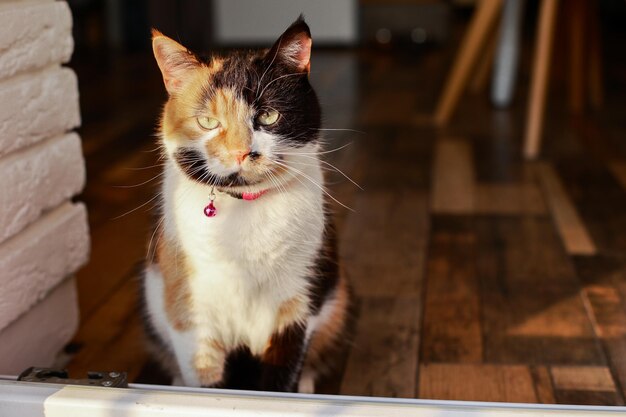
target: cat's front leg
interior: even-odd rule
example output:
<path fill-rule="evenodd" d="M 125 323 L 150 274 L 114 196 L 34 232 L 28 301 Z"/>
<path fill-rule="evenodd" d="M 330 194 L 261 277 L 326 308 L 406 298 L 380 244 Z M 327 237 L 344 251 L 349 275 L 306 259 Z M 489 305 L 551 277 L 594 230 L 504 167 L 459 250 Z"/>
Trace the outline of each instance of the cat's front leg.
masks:
<path fill-rule="evenodd" d="M 195 352 L 193 367 L 202 387 L 213 387 L 217 385 L 223 380 L 226 357 L 226 351 L 223 345 L 214 339 L 208 338 L 198 341 L 196 353 Z"/>
<path fill-rule="evenodd" d="M 297 324 L 293 324 L 284 329 L 279 333 L 272 336 L 268 347 L 263 354 L 261 359 L 263 366 L 263 370 L 260 383 L 260 389 L 266 391 L 272 391 L 295 392 L 296 390 L 306 353 L 305 330 L 303 326 Z"/>
<path fill-rule="evenodd" d="M 193 331 L 187 331 L 185 332 L 176 332 L 172 337 L 174 352 L 180 369 L 183 382 L 185 386 L 196 387 L 211 387 L 216 385 L 222 380 L 224 372 L 224 366 L 226 358 L 225 350 L 221 344 L 210 338 L 201 338 Z"/>

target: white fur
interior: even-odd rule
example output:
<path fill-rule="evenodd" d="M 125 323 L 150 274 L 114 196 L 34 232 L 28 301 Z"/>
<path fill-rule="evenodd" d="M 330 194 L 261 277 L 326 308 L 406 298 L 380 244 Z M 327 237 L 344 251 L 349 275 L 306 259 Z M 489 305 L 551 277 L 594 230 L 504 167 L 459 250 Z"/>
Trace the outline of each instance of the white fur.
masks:
<path fill-rule="evenodd" d="M 255 201 L 239 200 L 218 191 L 216 201 L 217 215 L 211 218 L 204 216 L 203 209 L 209 201 L 210 187 L 189 180 L 171 161 L 166 165 L 163 192 L 164 235 L 180 243 L 180 249 L 196 274 L 189 279 L 192 297 L 192 329 L 181 333 L 171 326 L 164 312 L 163 280 L 157 265 L 152 265 L 146 269 L 145 292 L 149 317 L 156 332 L 173 348 L 185 385 L 198 386 L 200 382 L 193 368 L 193 361 L 203 340 L 214 339 L 229 350 L 245 344 L 253 354 L 262 354 L 276 328 L 278 310 L 282 303 L 295 297 L 307 297 L 307 278 L 322 242 L 324 223 L 322 190 L 303 177 L 291 178 L 283 191 L 273 188 Z M 306 158 L 303 165 L 293 165 L 319 184 L 324 183 L 319 162 Z M 270 138 L 262 133 L 257 133 L 252 144 L 266 154 L 270 151 Z M 300 152 L 312 152 L 314 148 L 306 147 Z M 314 329 L 310 328 L 306 330 L 309 337 Z M 301 317 L 305 323 L 309 317 Z"/>
<path fill-rule="evenodd" d="M 332 319 L 332 314 L 337 308 L 338 300 L 336 290 L 330 298 L 323 304 L 318 314 L 309 318 L 308 323 L 306 330 L 305 337 L 306 342 L 308 343 L 316 330 Z"/>

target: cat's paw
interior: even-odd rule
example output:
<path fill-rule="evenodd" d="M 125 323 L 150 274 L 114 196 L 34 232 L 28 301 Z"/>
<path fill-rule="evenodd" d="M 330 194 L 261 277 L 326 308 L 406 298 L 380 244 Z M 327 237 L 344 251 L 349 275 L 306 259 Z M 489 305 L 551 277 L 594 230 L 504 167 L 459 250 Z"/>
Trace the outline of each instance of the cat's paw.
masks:
<path fill-rule="evenodd" d="M 308 372 L 303 372 L 300 378 L 298 386 L 298 392 L 305 394 L 314 394 L 315 390 L 315 374 Z"/>
<path fill-rule="evenodd" d="M 200 382 L 200 385 L 206 387 L 212 386 L 220 382 L 222 378 L 223 374 L 223 367 L 206 367 L 204 368 L 196 368 L 196 373 Z"/>

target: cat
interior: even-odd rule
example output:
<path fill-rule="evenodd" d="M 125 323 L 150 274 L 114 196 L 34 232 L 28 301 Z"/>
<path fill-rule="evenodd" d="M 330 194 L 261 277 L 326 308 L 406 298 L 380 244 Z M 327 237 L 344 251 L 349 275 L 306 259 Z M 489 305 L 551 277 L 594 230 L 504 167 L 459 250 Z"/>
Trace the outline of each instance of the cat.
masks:
<path fill-rule="evenodd" d="M 324 198 L 323 177 L 318 153 L 320 148 L 321 108 L 309 79 L 312 38 L 308 26 L 301 15 L 279 38 L 269 50 L 236 52 L 202 58 L 154 29 L 152 34 L 153 51 L 168 94 L 158 129 L 165 162 L 159 216 L 151 241 L 142 282 L 142 302 L 150 347 L 174 378 L 174 383 L 189 386 L 313 393 L 316 378 L 326 366 L 328 356 L 344 337 L 350 300 L 349 286 L 338 265 L 335 234 Z"/>

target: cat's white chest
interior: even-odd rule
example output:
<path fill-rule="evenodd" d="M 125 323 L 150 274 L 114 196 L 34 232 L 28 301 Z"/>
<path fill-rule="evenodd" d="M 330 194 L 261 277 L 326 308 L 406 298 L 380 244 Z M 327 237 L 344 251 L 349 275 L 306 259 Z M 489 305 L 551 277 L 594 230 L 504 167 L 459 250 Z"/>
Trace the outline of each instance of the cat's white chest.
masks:
<path fill-rule="evenodd" d="M 218 340 L 226 346 L 246 345 L 255 353 L 262 352 L 275 329 L 278 311 L 284 302 L 307 293 L 308 279 L 322 241 L 324 220 L 321 191 L 307 187 L 296 187 L 283 195 L 274 190 L 254 201 L 244 201 L 219 193 L 214 203 L 218 214 L 209 218 L 202 213 L 209 200 L 205 187 L 183 180 L 179 180 L 165 185 L 171 198 L 165 205 L 168 228 L 174 231 L 193 273 L 190 279 L 193 320 L 198 337 Z"/>

